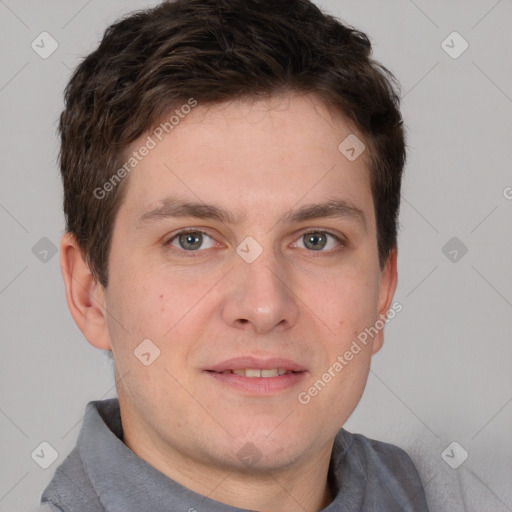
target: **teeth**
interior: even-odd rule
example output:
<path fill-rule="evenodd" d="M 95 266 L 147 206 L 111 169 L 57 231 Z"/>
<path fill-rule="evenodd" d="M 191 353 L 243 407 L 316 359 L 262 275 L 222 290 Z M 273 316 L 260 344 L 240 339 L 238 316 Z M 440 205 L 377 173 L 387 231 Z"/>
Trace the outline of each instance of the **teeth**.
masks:
<path fill-rule="evenodd" d="M 246 369 L 245 372 L 245 376 L 248 377 L 261 377 L 262 375 L 262 371 L 257 369 Z"/>
<path fill-rule="evenodd" d="M 238 375 L 251 378 L 258 377 L 274 377 L 283 375 L 289 373 L 294 373 L 283 369 L 262 369 L 264 370 L 256 369 L 237 369 L 235 370 L 228 370 L 221 372 L 225 374 L 228 373 L 232 373 Z"/>

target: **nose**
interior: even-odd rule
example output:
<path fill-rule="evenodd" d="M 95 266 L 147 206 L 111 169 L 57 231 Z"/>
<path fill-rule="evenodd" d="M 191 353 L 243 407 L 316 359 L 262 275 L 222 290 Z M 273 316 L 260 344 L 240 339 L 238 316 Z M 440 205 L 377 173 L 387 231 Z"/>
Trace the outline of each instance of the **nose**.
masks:
<path fill-rule="evenodd" d="M 270 249 L 262 253 L 254 262 L 248 263 L 242 260 L 238 262 L 230 273 L 224 289 L 226 290 L 222 308 L 222 313 L 224 320 L 228 325 L 241 329 L 250 330 L 254 333 L 263 334 L 270 332 L 275 329 L 282 330 L 292 327 L 297 321 L 299 312 L 298 299 L 293 292 L 293 285 L 292 278 L 284 263 L 275 258 Z"/>

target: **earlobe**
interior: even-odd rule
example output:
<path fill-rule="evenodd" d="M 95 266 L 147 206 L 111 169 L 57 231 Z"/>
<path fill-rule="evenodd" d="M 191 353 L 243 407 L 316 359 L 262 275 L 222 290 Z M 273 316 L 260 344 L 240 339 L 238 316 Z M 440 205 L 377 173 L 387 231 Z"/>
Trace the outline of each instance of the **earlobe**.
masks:
<path fill-rule="evenodd" d="M 91 345 L 102 350 L 110 350 L 111 346 L 107 328 L 105 294 L 102 285 L 95 279 L 88 266 L 74 236 L 70 233 L 65 233 L 62 237 L 60 247 L 60 265 L 65 286 L 66 298 L 69 310 L 75 322 Z"/>
<path fill-rule="evenodd" d="M 378 312 L 378 318 L 384 322 L 390 309 L 397 285 L 397 247 L 391 250 L 381 274 L 379 289 Z M 384 328 L 381 328 L 375 337 L 372 344 L 372 355 L 382 348 L 384 337 Z"/>

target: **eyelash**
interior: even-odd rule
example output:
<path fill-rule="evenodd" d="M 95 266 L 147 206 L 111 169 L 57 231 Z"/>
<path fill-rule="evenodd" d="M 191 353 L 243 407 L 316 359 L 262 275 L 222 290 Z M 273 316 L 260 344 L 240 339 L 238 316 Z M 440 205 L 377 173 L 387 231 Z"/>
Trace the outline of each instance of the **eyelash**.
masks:
<path fill-rule="evenodd" d="M 335 255 L 342 250 L 347 247 L 347 243 L 343 239 L 327 230 L 317 229 L 303 232 L 297 239 L 298 240 L 307 235 L 314 234 L 326 234 L 332 237 L 339 243 L 340 247 L 326 251 L 316 251 L 305 249 L 308 252 L 314 257 L 318 257 Z M 199 252 L 200 253 L 208 249 L 200 249 L 188 251 L 184 249 L 173 247 L 170 244 L 181 235 L 199 233 L 205 235 L 213 240 L 215 240 L 211 235 L 199 229 L 193 229 L 187 228 L 177 232 L 163 244 L 173 252 L 177 251 L 181 255 L 185 254 L 186 257 L 197 257 Z"/>

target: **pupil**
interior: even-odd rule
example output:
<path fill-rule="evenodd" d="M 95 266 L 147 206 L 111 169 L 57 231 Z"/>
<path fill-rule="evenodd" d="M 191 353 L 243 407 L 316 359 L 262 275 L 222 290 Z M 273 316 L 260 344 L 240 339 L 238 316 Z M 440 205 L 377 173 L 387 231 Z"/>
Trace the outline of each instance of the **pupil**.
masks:
<path fill-rule="evenodd" d="M 311 235 L 307 235 L 306 243 L 306 247 L 315 249 L 322 248 L 325 246 L 326 241 L 326 237 L 321 235 L 322 234 L 309 234 Z"/>
<path fill-rule="evenodd" d="M 192 250 L 197 248 L 201 246 L 202 240 L 202 235 L 199 233 L 187 233 L 181 235 L 179 239 L 180 244 L 184 250 Z M 187 244 L 191 244 L 188 247 Z"/>

